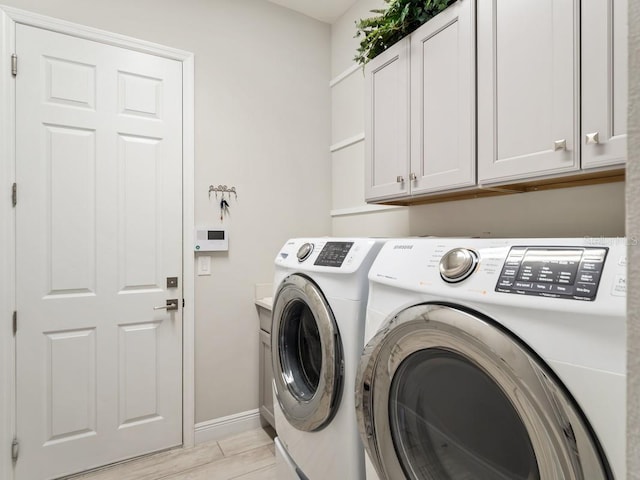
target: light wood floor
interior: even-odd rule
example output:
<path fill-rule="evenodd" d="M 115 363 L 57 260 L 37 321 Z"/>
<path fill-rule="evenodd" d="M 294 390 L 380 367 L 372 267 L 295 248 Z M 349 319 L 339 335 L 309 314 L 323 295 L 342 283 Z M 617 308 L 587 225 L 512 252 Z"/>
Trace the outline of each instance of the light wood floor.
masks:
<path fill-rule="evenodd" d="M 200 444 L 188 450 L 175 449 L 147 456 L 88 473 L 67 477 L 75 480 L 234 480 L 275 480 L 275 448 L 272 438 L 274 434 L 272 430 L 256 429 L 221 440 Z"/>

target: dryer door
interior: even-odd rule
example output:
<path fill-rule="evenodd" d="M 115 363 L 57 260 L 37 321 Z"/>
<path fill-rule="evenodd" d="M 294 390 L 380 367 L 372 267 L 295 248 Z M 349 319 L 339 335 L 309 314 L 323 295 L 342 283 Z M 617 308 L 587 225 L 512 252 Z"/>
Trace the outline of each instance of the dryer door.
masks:
<path fill-rule="evenodd" d="M 578 407 L 548 367 L 521 342 L 485 317 L 446 305 L 425 304 L 409 308 L 392 318 L 368 344 L 362 355 L 356 386 L 356 407 L 361 437 L 381 479 L 400 479 L 549 480 L 572 479 L 595 480 L 613 478 L 596 439 Z"/>
<path fill-rule="evenodd" d="M 272 357 L 276 398 L 285 416 L 291 425 L 302 431 L 313 431 L 321 429 L 329 423 L 335 414 L 341 397 L 342 390 L 344 365 L 342 345 L 338 329 L 332 312 L 324 296 L 318 286 L 306 276 L 294 274 L 286 278 L 279 287 L 274 301 L 272 319 Z"/>

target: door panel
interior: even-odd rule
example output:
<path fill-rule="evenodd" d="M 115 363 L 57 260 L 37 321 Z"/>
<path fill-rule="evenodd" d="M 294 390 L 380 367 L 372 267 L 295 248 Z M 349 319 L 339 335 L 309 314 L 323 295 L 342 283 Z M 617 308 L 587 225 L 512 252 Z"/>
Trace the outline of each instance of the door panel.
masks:
<path fill-rule="evenodd" d="M 582 69 L 582 168 L 624 164 L 627 154 L 628 63 L 627 56 L 628 49 L 627 44 L 627 0 L 594 0 L 582 3 L 581 19 L 582 25 L 582 55 L 581 59 Z"/>
<path fill-rule="evenodd" d="M 16 480 L 35 480 L 58 477 L 182 443 L 182 311 L 153 310 L 171 298 L 181 298 L 181 289 L 166 289 L 166 276 L 178 277 L 181 287 L 182 255 L 182 70 L 179 62 L 17 24 L 16 41 L 21 70 L 16 79 L 16 175 L 21 195 L 16 211 L 17 308 L 21 324 L 16 338 L 17 358 L 17 431 L 21 449 L 16 468 Z"/>
<path fill-rule="evenodd" d="M 46 424 L 47 432 L 44 444 L 70 440 L 84 436 L 95 435 L 97 428 L 96 353 L 96 332 L 94 328 L 55 333 L 45 333 L 46 353 L 49 360 L 46 382 L 46 395 L 47 417 L 51 420 Z M 68 395 L 69 390 L 76 393 L 72 396 Z"/>
<path fill-rule="evenodd" d="M 410 71 L 409 56 L 409 39 L 403 39 L 369 62 L 365 68 L 366 83 L 365 126 L 365 197 L 367 201 L 405 195 L 409 193 L 408 172 L 410 159 L 409 134 L 409 80 Z"/>
<path fill-rule="evenodd" d="M 411 172 L 415 174 L 415 180 L 411 180 L 411 194 L 418 194 L 475 185 L 475 10 L 475 2 L 457 2 L 432 19 L 411 35 L 411 112 L 412 126 L 411 149 Z"/>
<path fill-rule="evenodd" d="M 574 0 L 520 0 L 512 1 L 478 0 L 478 179 L 480 183 L 497 183 L 571 171 L 579 169 L 579 146 L 575 145 L 578 85 L 576 78 L 579 70 L 576 56 L 578 36 L 578 2 Z"/>

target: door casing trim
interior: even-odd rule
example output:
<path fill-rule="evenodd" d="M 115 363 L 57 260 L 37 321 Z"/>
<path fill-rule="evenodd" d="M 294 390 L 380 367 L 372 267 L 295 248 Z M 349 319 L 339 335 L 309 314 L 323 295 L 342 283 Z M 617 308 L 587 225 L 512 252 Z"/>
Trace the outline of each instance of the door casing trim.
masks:
<path fill-rule="evenodd" d="M 0 480 L 13 480 L 13 468 L 10 456 L 10 445 L 16 431 L 15 378 L 15 343 L 13 335 L 11 318 L 15 307 L 15 213 L 9 192 L 15 179 L 15 80 L 11 73 L 11 56 L 15 50 L 15 25 L 21 24 L 44 29 L 80 38 L 179 61 L 182 65 L 183 107 L 183 161 L 182 165 L 183 191 L 182 231 L 183 247 L 183 296 L 185 303 L 183 314 L 183 448 L 192 447 L 195 443 L 195 306 L 193 236 L 194 213 L 194 174 L 195 152 L 194 123 L 194 54 L 189 52 L 13 8 L 0 5 L 0 131 L 0 226 L 0 322 L 0 433 Z"/>

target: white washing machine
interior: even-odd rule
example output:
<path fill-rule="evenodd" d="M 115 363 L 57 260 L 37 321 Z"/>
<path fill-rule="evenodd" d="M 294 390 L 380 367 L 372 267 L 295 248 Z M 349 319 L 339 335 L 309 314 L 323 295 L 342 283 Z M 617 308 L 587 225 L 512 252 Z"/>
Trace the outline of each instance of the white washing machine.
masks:
<path fill-rule="evenodd" d="M 387 241 L 370 270 L 370 286 L 364 348 L 356 382 L 356 406 L 359 430 L 375 472 L 367 469 L 367 479 L 457 479 L 496 480 L 625 479 L 626 240 L 622 238 L 577 238 L 569 239 L 403 239 Z"/>
<path fill-rule="evenodd" d="M 356 373 L 363 343 L 369 267 L 385 241 L 360 238 L 308 238 L 289 240 L 277 255 L 275 262 L 274 297 L 271 334 L 275 400 L 274 405 L 277 433 L 277 473 L 279 479 L 308 479 L 312 480 L 343 479 L 355 480 L 364 479 L 364 450 L 358 434 L 353 393 Z"/>

